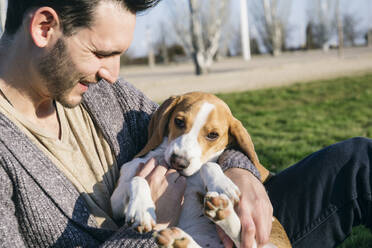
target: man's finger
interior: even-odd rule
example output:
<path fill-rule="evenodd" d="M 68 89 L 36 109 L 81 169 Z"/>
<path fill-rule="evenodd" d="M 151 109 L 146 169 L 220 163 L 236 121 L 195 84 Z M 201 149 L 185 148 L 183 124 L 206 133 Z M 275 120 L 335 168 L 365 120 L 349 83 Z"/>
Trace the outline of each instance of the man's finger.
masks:
<path fill-rule="evenodd" d="M 261 199 L 262 200 L 257 200 L 254 209 L 256 209 L 253 214 L 252 212 L 252 218 L 255 224 L 256 230 L 256 238 L 257 244 L 261 246 L 264 245 L 269 242 L 270 235 L 272 226 L 272 220 L 273 210 L 271 204 L 267 204 L 265 200 Z"/>
<path fill-rule="evenodd" d="M 167 181 L 174 183 L 175 182 L 176 182 L 180 177 L 185 178 L 179 174 L 176 170 L 172 169 L 168 169 L 165 175 L 167 179 Z"/>
<path fill-rule="evenodd" d="M 141 163 L 138 169 L 137 170 L 136 176 L 145 177 L 146 177 L 152 172 L 155 167 L 156 163 L 154 162 L 156 162 L 154 158 L 152 158 L 145 163 Z"/>
<path fill-rule="evenodd" d="M 269 239 L 272 226 L 272 218 L 271 216 L 270 220 L 267 218 L 263 218 L 263 219 L 258 216 L 257 217 L 253 216 L 254 224 L 255 222 L 256 232 L 256 240 L 259 246 L 265 245 L 265 244 L 269 242 Z M 269 215 L 262 214 L 262 216 L 267 216 Z"/>
<path fill-rule="evenodd" d="M 225 248 L 233 248 L 233 242 L 225 233 L 220 227 L 216 225 L 216 227 L 217 233 L 219 237 Z"/>
<path fill-rule="evenodd" d="M 136 169 L 136 174 L 134 175 L 139 176 L 140 173 L 144 167 L 145 164 L 144 163 L 140 163 L 138 166 L 137 171 Z"/>
<path fill-rule="evenodd" d="M 242 234 L 241 240 L 241 244 L 242 248 L 252 248 L 255 241 L 255 237 L 256 231 L 255 225 L 251 216 L 249 215 L 244 215 L 246 216 L 241 216 Z"/>
<path fill-rule="evenodd" d="M 150 179 L 163 180 L 163 179 L 166 174 L 168 170 L 168 168 L 164 166 L 155 166 L 151 172 L 147 175 L 146 179 Z M 155 158 L 154 160 L 154 165 L 155 163 Z"/>

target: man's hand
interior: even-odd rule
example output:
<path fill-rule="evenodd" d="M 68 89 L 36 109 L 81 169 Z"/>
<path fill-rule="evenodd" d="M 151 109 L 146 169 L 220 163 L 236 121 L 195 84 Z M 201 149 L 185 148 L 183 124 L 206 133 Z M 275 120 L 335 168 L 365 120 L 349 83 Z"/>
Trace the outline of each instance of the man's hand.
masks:
<path fill-rule="evenodd" d="M 241 239 L 241 248 L 251 248 L 255 239 L 259 248 L 268 242 L 271 231 L 272 223 L 273 209 L 270 200 L 262 183 L 250 172 L 246 170 L 238 168 L 230 168 L 225 173 L 239 188 L 241 192 L 241 196 L 239 204 L 236 209 L 241 221 L 242 228 Z M 232 247 L 233 243 L 222 230 L 218 228 L 217 231 L 225 247 Z"/>
<path fill-rule="evenodd" d="M 135 175 L 143 177 L 147 180 L 151 190 L 152 198 L 155 204 L 156 208 L 157 223 L 155 229 L 159 230 L 167 227 L 177 225 L 182 206 L 183 196 L 186 186 L 186 178 L 182 176 L 174 169 L 169 169 L 165 166 L 157 165 L 155 159 L 151 159 L 144 164 L 142 164 Z"/>

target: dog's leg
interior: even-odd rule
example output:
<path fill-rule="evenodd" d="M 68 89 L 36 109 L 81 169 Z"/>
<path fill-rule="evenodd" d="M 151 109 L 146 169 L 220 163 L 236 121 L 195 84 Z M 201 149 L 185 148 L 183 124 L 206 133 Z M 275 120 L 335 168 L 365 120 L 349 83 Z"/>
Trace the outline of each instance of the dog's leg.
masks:
<path fill-rule="evenodd" d="M 240 240 L 241 224 L 239 218 L 234 210 L 234 205 L 238 203 L 239 201 L 240 192 L 238 188 L 223 172 L 219 165 L 215 163 L 209 162 L 202 166 L 200 171 L 203 182 L 207 189 L 207 193 L 204 199 L 204 214 L 216 224 L 220 226 L 233 241 L 237 247 L 240 247 Z M 276 246 L 270 243 L 264 246 L 264 248 L 275 248 Z M 257 247 L 256 241 L 253 247 Z"/>
<path fill-rule="evenodd" d="M 130 195 L 129 187 L 132 179 L 134 177 L 140 163 L 144 162 L 144 159 L 137 158 L 133 160 L 124 164 L 120 171 L 120 176 L 116 187 L 111 197 L 111 206 L 113 214 L 114 219 L 119 220 L 125 217 L 125 211 L 128 206 Z"/>
<path fill-rule="evenodd" d="M 200 170 L 200 174 L 204 184 L 206 186 L 207 192 L 213 192 L 222 193 L 228 196 L 235 204 L 239 202 L 240 193 L 239 189 L 223 172 L 220 166 L 216 163 L 208 162 L 202 166 Z"/>
<path fill-rule="evenodd" d="M 204 214 L 224 231 L 233 241 L 236 247 L 240 247 L 241 235 L 241 223 L 239 218 L 234 210 L 233 206 L 229 198 L 224 194 L 219 194 L 216 192 L 208 192 L 204 199 Z M 274 244 L 268 243 L 261 248 L 278 248 Z M 252 248 L 257 248 L 257 244 L 255 240 L 254 242 Z"/>
<path fill-rule="evenodd" d="M 211 220 L 216 224 L 220 226 L 224 231 L 233 241 L 236 246 L 240 248 L 240 240 L 241 224 L 239 218 L 235 212 L 233 206 L 230 199 L 224 194 L 220 194 L 216 192 L 208 192 L 204 199 L 204 214 Z"/>
<path fill-rule="evenodd" d="M 152 230 L 155 224 L 156 219 L 155 210 L 155 206 L 151 197 L 151 191 L 147 182 L 144 178 L 135 176 L 138 166 L 144 159 L 137 158 L 123 165 L 121 169 L 121 175 L 119 179 L 118 184 L 111 197 L 111 205 L 114 219 L 120 220 L 125 217 L 125 221 L 134 227 L 138 232 L 147 232 Z"/>
<path fill-rule="evenodd" d="M 155 205 L 152 199 L 151 195 L 151 191 L 146 179 L 136 176 L 131 181 L 129 187 L 129 198 L 128 207 L 125 211 L 126 222 L 130 224 L 140 233 L 147 232 L 151 231 L 155 226 L 156 220 L 155 209 Z"/>
<path fill-rule="evenodd" d="M 163 143 L 154 150 L 149 152 L 145 157 L 140 158 L 136 158 L 126 163 L 121 167 L 119 180 L 110 200 L 114 219 L 120 220 L 125 217 L 126 222 L 133 225 L 139 232 L 146 232 L 152 230 L 156 222 L 155 205 L 152 200 L 150 187 L 144 178 L 136 176 L 137 171 L 141 163 L 146 163 L 151 158 L 163 158 L 164 151 L 167 145 L 167 138 L 164 138 Z"/>
<path fill-rule="evenodd" d="M 241 233 L 241 224 L 239 218 L 235 212 L 233 208 L 232 204 L 229 198 L 224 194 L 219 194 L 216 192 L 208 192 L 205 197 L 204 202 L 204 214 L 217 225 L 221 227 L 221 228 L 233 241 L 236 247 L 240 247 Z M 261 248 L 275 248 L 277 247 L 270 242 Z M 252 247 L 255 248 L 258 246 L 255 240 Z"/>
<path fill-rule="evenodd" d="M 176 227 L 170 227 L 172 228 L 167 228 L 162 230 L 158 232 L 155 232 L 154 235 L 157 245 L 162 248 L 200 248 L 200 246 L 192 239 L 193 238 L 181 229 Z"/>

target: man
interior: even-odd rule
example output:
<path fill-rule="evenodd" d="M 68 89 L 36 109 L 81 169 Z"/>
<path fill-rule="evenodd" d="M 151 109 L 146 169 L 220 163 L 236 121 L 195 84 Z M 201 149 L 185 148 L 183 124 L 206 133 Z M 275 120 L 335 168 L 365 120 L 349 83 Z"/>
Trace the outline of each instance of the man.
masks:
<path fill-rule="evenodd" d="M 118 76 L 120 55 L 127 50 L 131 42 L 135 25 L 135 13 L 155 5 L 159 0 L 77 0 L 71 1 L 13 0 L 8 3 L 7 18 L 5 32 L 1 39 L 0 86 L 1 91 L 0 104 L 0 178 L 0 211 L 4 221 L 0 228 L 0 244 L 4 247 L 74 247 L 78 246 L 91 247 L 101 246 L 149 247 L 154 245 L 151 235 L 140 235 L 126 226 L 122 227 L 112 219 L 110 200 L 118 175 L 119 167 L 136 155 L 146 143 L 147 125 L 151 115 L 157 106 L 129 84 L 122 81 L 115 82 Z M 157 230 L 177 222 L 186 179 L 174 180 L 179 176 L 177 172 L 156 165 L 152 159 L 137 173 L 148 180 L 157 209 Z M 232 150 L 226 152 L 221 164 L 239 182 L 240 174 L 247 174 L 245 182 L 253 181 L 269 203 L 263 186 L 257 183 L 257 171 L 243 154 Z M 267 204 L 267 225 L 270 229 L 271 204 Z M 239 167 L 251 169 L 256 175 L 242 169 L 229 167 Z M 268 238 L 261 234 L 263 242 Z M 254 232 L 249 237 L 253 242 Z"/>
<path fill-rule="evenodd" d="M 135 26 L 135 13 L 157 4 L 157 0 L 75 0 L 71 1 L 9 0 L 5 33 L 1 40 L 0 57 L 0 127 L 0 210 L 3 222 L 0 228 L 0 244 L 4 247 L 74 247 L 78 246 L 89 247 L 105 246 L 110 247 L 154 247 L 151 234 L 141 235 L 113 220 L 110 213 L 109 198 L 118 176 L 118 168 L 133 157 L 145 145 L 147 124 L 151 115 L 157 106 L 129 84 L 120 80 L 116 82 L 119 69 L 119 55 L 129 47 Z M 272 203 L 277 217 L 284 225 L 294 247 L 331 247 L 342 241 L 349 233 L 353 225 L 364 224 L 371 228 L 371 159 L 372 143 L 369 139 L 357 138 L 334 145 L 310 156 L 296 165 L 271 178 L 265 185 L 270 197 L 258 179 L 259 175 L 247 158 L 237 151 L 230 150 L 221 155 L 220 162 L 226 172 L 241 189 L 242 195 L 238 209 L 242 224 L 242 247 L 250 247 L 255 238 L 260 245 L 266 243 L 271 229 Z M 157 228 L 162 228 L 177 221 L 185 183 L 183 179 L 175 181 L 177 172 L 157 166 L 152 159 L 137 173 L 149 181 L 153 197 L 157 207 Z M 231 242 L 224 234 L 220 234 L 225 245 L 231 248 Z M 176 209 L 175 214 L 169 217 L 169 209 Z"/>

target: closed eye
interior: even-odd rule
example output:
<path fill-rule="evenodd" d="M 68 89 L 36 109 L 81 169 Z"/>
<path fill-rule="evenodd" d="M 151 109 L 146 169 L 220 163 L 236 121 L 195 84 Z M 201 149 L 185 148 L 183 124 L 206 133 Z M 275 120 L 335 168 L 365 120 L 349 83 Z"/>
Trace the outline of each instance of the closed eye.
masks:
<path fill-rule="evenodd" d="M 104 51 L 95 51 L 94 54 L 97 58 L 102 59 L 102 58 L 106 58 L 118 55 L 119 55 L 123 54 L 119 51 L 106 52 Z"/>
<path fill-rule="evenodd" d="M 210 132 L 206 137 L 207 140 L 212 141 L 216 140 L 219 136 L 220 135 L 216 132 Z"/>

